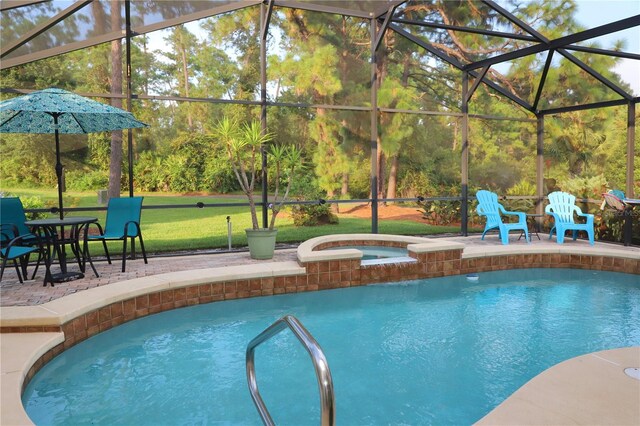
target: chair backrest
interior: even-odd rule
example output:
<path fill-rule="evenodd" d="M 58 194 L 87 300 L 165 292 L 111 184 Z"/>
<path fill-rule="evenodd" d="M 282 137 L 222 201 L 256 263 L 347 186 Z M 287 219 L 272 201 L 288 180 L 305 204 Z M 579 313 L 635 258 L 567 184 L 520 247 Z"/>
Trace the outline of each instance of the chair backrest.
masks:
<path fill-rule="evenodd" d="M 144 197 L 126 197 L 124 198 L 110 198 L 108 203 L 105 229 L 105 233 L 113 233 L 118 234 L 122 233 L 127 222 L 135 222 L 140 224 L 142 202 Z M 138 235 L 137 229 L 132 223 L 127 228 L 127 237 L 133 237 Z"/>
<path fill-rule="evenodd" d="M 26 235 L 31 233 L 28 227 L 25 225 L 26 217 L 23 205 L 19 197 L 4 197 L 0 199 L 0 224 L 4 225 L 13 225 L 17 228 L 19 235 Z"/>
<path fill-rule="evenodd" d="M 486 226 L 490 227 L 502 224 L 501 213 L 505 211 L 504 207 L 498 202 L 497 194 L 485 190 L 481 190 L 476 193 L 476 197 L 478 201 L 478 205 L 476 209 L 477 213 L 486 217 Z"/>
<path fill-rule="evenodd" d="M 497 194 L 486 190 L 479 190 L 476 194 L 478 205 L 477 210 L 479 214 L 487 215 L 500 215 L 500 207 L 502 207 L 498 200 Z"/>
<path fill-rule="evenodd" d="M 579 210 L 579 209 L 575 204 L 575 196 L 561 191 L 557 191 L 548 194 L 549 204 L 545 209 L 546 212 L 553 211 L 561 222 L 566 223 L 574 223 L 574 211 Z"/>
<path fill-rule="evenodd" d="M 626 206 L 622 199 L 624 199 L 624 192 L 617 190 L 611 190 L 607 193 L 604 193 L 603 196 L 606 203 L 608 205 L 614 209 L 620 211 L 625 211 Z"/>

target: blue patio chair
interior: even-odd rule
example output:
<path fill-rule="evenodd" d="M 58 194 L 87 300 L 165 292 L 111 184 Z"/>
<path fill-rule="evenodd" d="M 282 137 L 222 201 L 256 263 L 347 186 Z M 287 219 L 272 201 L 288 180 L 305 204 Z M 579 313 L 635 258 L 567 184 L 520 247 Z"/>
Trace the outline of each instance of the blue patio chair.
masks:
<path fill-rule="evenodd" d="M 100 235 L 89 235 L 88 228 L 85 234 L 85 251 L 87 247 L 86 243 L 90 241 L 102 241 L 105 253 L 109 264 L 111 264 L 110 256 L 107 247 L 106 241 L 123 240 L 122 272 L 125 272 L 127 251 L 127 238 L 135 239 L 138 236 L 145 264 L 148 263 L 145 250 L 140 226 L 141 210 L 143 197 L 129 197 L 127 198 L 110 198 L 107 208 L 106 223 L 104 229 L 98 223 L 94 224 L 99 228 Z M 133 240 L 132 242 L 132 252 L 133 250 Z"/>
<path fill-rule="evenodd" d="M 554 217 L 554 225 L 551 229 L 549 239 L 551 239 L 554 232 L 557 234 L 557 243 L 561 244 L 564 242 L 564 238 L 566 231 L 572 231 L 573 240 L 576 240 L 578 231 L 586 231 L 590 245 L 594 245 L 594 215 L 590 214 L 585 214 L 575 203 L 575 196 L 561 191 L 557 191 L 548 194 L 549 203 L 545 208 L 545 213 Z M 586 223 L 576 223 L 574 219 L 574 212 L 577 217 L 585 218 Z"/>
<path fill-rule="evenodd" d="M 2 225 L 0 228 L 0 257 L 2 260 L 0 271 L 0 281 L 1 281 L 8 261 L 12 261 L 16 270 L 19 282 L 23 284 L 23 277 L 27 280 L 27 271 L 28 259 L 32 253 L 38 253 L 38 257 L 33 274 L 31 279 L 34 279 L 40 264 L 44 260 L 46 270 L 44 280 L 44 285 L 50 282 L 53 287 L 53 283 L 50 271 L 50 261 L 48 247 L 37 235 L 31 234 L 15 237 L 15 230 L 13 226 Z M 21 260 L 19 267 L 17 260 Z M 24 240 L 29 240 L 28 244 Z"/>
<path fill-rule="evenodd" d="M 37 238 L 25 224 L 27 220 L 22 202 L 19 197 L 4 197 L 0 199 L 0 225 L 2 228 L 3 232 L 11 232 L 13 237 L 22 237 L 22 244 L 36 243 Z"/>
<path fill-rule="evenodd" d="M 512 212 L 508 211 L 498 202 L 498 198 L 496 194 L 492 192 L 484 190 L 479 190 L 476 195 L 478 201 L 478 205 L 476 209 L 478 215 L 486 217 L 486 225 L 481 239 L 483 240 L 486 233 L 490 230 L 496 228 L 498 229 L 501 240 L 504 245 L 508 244 L 509 238 L 509 232 L 513 230 L 519 230 L 524 232 L 527 242 L 529 242 L 528 228 L 526 221 L 526 214 L 522 212 Z M 517 216 L 519 222 L 509 223 L 504 223 L 502 219 L 502 215 L 511 216 Z"/>

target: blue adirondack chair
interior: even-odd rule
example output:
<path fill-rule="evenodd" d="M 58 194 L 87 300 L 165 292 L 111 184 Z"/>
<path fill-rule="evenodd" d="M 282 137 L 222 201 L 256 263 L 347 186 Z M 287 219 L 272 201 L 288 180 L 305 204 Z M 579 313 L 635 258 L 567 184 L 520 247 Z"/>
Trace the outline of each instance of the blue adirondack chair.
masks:
<path fill-rule="evenodd" d="M 590 214 L 585 214 L 575 203 L 575 196 L 561 191 L 557 191 L 549 194 L 548 198 L 549 202 L 545 209 L 545 213 L 554 217 L 554 225 L 551 230 L 549 238 L 551 239 L 554 232 L 557 234 L 557 243 L 561 244 L 564 242 L 564 238 L 566 231 L 572 231 L 573 240 L 576 240 L 578 231 L 584 231 L 587 233 L 590 245 L 594 245 L 594 215 Z M 586 219 L 586 223 L 576 223 L 573 216 L 582 217 Z"/>
<path fill-rule="evenodd" d="M 479 190 L 476 195 L 478 201 L 478 205 L 476 209 L 478 215 L 485 216 L 487 222 L 481 239 L 484 239 L 485 234 L 491 229 L 498 228 L 502 244 L 508 244 L 509 232 L 513 230 L 519 230 L 525 233 L 526 241 L 530 242 L 526 220 L 526 214 L 522 212 L 512 212 L 508 211 L 498 202 L 498 198 L 496 194 L 492 192 L 484 190 Z M 503 215 L 508 216 L 518 216 L 518 222 L 508 223 L 503 223 Z"/>
<path fill-rule="evenodd" d="M 144 246 L 140 225 L 141 212 L 143 197 L 129 197 L 125 198 L 110 198 L 107 208 L 106 222 L 104 230 L 99 223 L 93 224 L 98 227 L 101 235 L 89 235 L 86 232 L 85 249 L 87 249 L 86 242 L 93 241 L 101 241 L 109 264 L 111 264 L 110 256 L 107 248 L 106 241 L 123 240 L 122 272 L 125 272 L 127 251 L 127 239 L 138 237 L 145 264 L 148 263 Z"/>

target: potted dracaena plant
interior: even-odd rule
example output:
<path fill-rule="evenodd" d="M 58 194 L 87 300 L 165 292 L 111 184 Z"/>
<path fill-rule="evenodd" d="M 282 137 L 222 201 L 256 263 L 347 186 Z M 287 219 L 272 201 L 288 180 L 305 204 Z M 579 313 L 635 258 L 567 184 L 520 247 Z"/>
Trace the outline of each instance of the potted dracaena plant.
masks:
<path fill-rule="evenodd" d="M 302 166 L 302 160 L 301 151 L 294 146 L 271 144 L 274 134 L 262 130 L 261 123 L 256 120 L 249 122 L 241 123 L 235 118 L 224 117 L 213 126 L 213 137 L 225 147 L 233 171 L 242 190 L 249 202 L 252 224 L 252 228 L 246 229 L 247 238 L 251 257 L 255 259 L 269 259 L 273 257 L 277 233 L 275 226 L 276 218 L 288 196 L 295 172 Z M 271 211 L 271 216 L 268 228 L 262 228 L 259 223 L 254 192 L 257 175 L 261 170 L 261 147 L 268 145 L 267 153 L 269 162 L 275 171 L 274 181 L 274 190 L 269 207 Z M 283 195 L 280 191 L 280 187 L 283 182 L 287 182 Z"/>

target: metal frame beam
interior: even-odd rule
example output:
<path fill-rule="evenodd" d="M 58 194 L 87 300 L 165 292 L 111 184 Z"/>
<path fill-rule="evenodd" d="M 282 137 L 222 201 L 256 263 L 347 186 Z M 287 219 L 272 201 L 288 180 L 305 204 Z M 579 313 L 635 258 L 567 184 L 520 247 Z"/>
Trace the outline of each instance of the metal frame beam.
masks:
<path fill-rule="evenodd" d="M 351 16 L 366 19 L 371 19 L 376 15 L 372 12 L 367 12 L 363 11 L 331 6 L 320 5 L 292 0 L 276 0 L 276 6 L 309 11 L 342 15 L 347 16 Z M 340 4 L 342 2 L 336 2 L 336 4 Z"/>
<path fill-rule="evenodd" d="M 503 88 L 494 82 L 486 78 L 481 80 L 488 86 L 497 92 L 501 94 L 519 105 L 526 110 L 532 112 L 534 111 L 533 107 L 527 102 L 515 95 L 507 91 Z M 469 74 L 475 78 L 478 78 L 479 73 L 475 71 L 469 71 Z"/>
<path fill-rule="evenodd" d="M 361 18 L 366 19 L 378 19 L 386 13 L 389 7 L 395 6 L 396 7 L 407 1 L 405 0 L 398 0 L 388 1 L 390 0 L 376 2 L 379 6 L 369 11 L 353 9 L 343 7 L 329 6 L 325 4 L 315 4 L 312 2 L 302 2 L 294 0 L 275 0 L 276 6 L 310 11 L 324 13 L 336 14 Z M 342 3 L 335 0 L 335 5 L 339 5 Z"/>
<path fill-rule="evenodd" d="M 262 134 L 267 134 L 267 54 L 266 37 L 273 8 L 273 1 L 269 0 L 269 4 L 267 7 L 263 2 L 260 6 L 260 27 L 262 32 L 260 40 L 260 119 Z M 269 225 L 268 218 L 268 173 L 267 152 L 265 144 L 261 144 L 260 148 L 261 162 L 261 177 L 262 227 L 267 229 Z"/>
<path fill-rule="evenodd" d="M 628 52 L 616 51 L 591 47 L 575 45 L 568 45 L 563 49 L 569 50 L 589 53 L 623 58 L 636 60 L 640 60 L 640 54 L 630 53 Z"/>
<path fill-rule="evenodd" d="M 262 4 L 262 0 L 242 0 L 237 2 L 233 2 L 216 7 L 204 10 L 194 13 L 177 17 L 172 19 L 162 21 L 157 23 L 139 27 L 133 27 L 133 32 L 137 35 L 143 34 L 189 22 L 218 15 L 221 14 L 257 5 Z"/>
<path fill-rule="evenodd" d="M 393 24 L 389 24 L 389 28 L 430 52 L 439 58 L 460 70 L 462 70 L 464 66 L 460 61 L 436 48 L 429 43 L 424 41 L 402 29 Z M 526 102 L 515 95 L 507 91 L 492 81 L 485 78 L 481 80 L 487 85 L 499 93 L 508 98 L 522 107 L 527 110 L 533 112 L 533 107 Z M 479 73 L 475 71 L 469 71 L 469 74 L 475 78 L 479 77 Z"/>
<path fill-rule="evenodd" d="M 396 9 L 398 5 L 392 5 L 387 12 L 384 20 L 379 30 L 373 45 L 373 51 L 377 51 L 381 43 L 385 33 Z"/>
<path fill-rule="evenodd" d="M 14 0 L 12 1 L 5 1 L 2 3 L 0 3 L 0 12 L 17 8 L 24 7 L 47 2 L 52 0 Z"/>
<path fill-rule="evenodd" d="M 474 93 L 486 75 L 491 66 L 487 66 L 482 69 L 482 70 L 478 76 L 476 77 L 474 82 L 470 89 L 467 91 L 465 102 L 469 102 Z"/>
<path fill-rule="evenodd" d="M 461 147 L 461 195 L 462 199 L 461 206 L 461 234 L 466 237 L 468 234 L 468 180 L 469 158 L 469 142 L 468 138 L 469 130 L 468 103 L 468 92 L 469 72 L 463 72 L 462 79 L 462 91 L 461 95 L 462 101 L 462 115 L 461 136 L 462 140 Z"/>
<path fill-rule="evenodd" d="M 384 3 L 380 6 L 377 8 L 379 12 L 374 12 L 375 17 L 376 19 L 380 19 L 387 14 L 390 7 L 389 4 L 392 4 L 394 10 L 401 5 L 407 2 L 409 0 L 395 0 L 391 1 L 387 0 L 386 4 Z"/>
<path fill-rule="evenodd" d="M 370 114 L 370 156 L 371 168 L 370 172 L 371 206 L 371 232 L 375 234 L 378 233 L 378 207 L 379 199 L 378 192 L 379 188 L 378 179 L 378 138 L 379 134 L 378 123 L 378 111 L 377 62 L 376 41 L 378 38 L 377 19 L 370 19 L 370 53 L 371 57 L 370 72 L 370 101 L 371 105 Z"/>
<path fill-rule="evenodd" d="M 492 65 L 552 49 L 559 50 L 574 43 L 587 40 L 604 35 L 630 28 L 635 27 L 640 25 L 640 14 L 632 17 L 624 19 L 587 30 L 577 33 L 551 40 L 546 39 L 543 35 L 532 29 L 534 35 L 541 43 L 514 51 L 468 64 L 463 68 L 467 70 L 481 68 L 487 65 Z M 509 14 L 504 9 L 500 8 L 503 12 Z M 523 21 L 516 20 L 520 23 Z"/>
<path fill-rule="evenodd" d="M 536 130 L 536 197 L 537 195 L 536 204 L 536 215 L 543 215 L 544 183 L 544 115 L 537 114 L 536 123 L 537 121 Z M 537 217 L 536 219 L 538 226 L 542 225 L 542 217 Z"/>
<path fill-rule="evenodd" d="M 268 0 L 268 2 L 266 14 L 263 24 L 261 28 L 261 38 L 262 40 L 266 40 L 268 33 L 274 5 L 274 1 L 272 0 Z"/>
<path fill-rule="evenodd" d="M 98 37 L 92 38 L 91 41 L 87 40 L 83 41 L 55 47 L 34 53 L 23 55 L 13 58 L 7 58 L 0 60 L 0 70 L 11 68 L 20 65 L 63 54 L 100 44 L 123 38 L 125 35 L 123 30 L 109 33 Z"/>
<path fill-rule="evenodd" d="M 456 26 L 452 25 L 411 20 L 399 18 L 397 18 L 392 21 L 396 23 L 432 28 L 449 30 L 469 33 L 473 33 L 487 36 L 507 38 L 518 40 L 537 42 L 539 40 L 532 36 L 511 33 L 480 29 Z"/>
<path fill-rule="evenodd" d="M 538 111 L 539 114 L 548 115 L 591 109 L 609 107 L 625 105 L 629 103 L 640 103 L 640 97 L 635 97 L 630 101 L 622 99 L 607 101 L 598 102 L 589 104 L 585 104 L 563 107 L 554 108 L 543 110 Z"/>
<path fill-rule="evenodd" d="M 518 52 L 528 51 L 527 55 L 553 48 L 558 50 L 561 54 L 585 71 L 627 100 L 631 100 L 632 96 L 615 84 L 598 73 L 583 62 L 576 58 L 570 53 L 563 49 L 565 45 L 585 40 L 615 32 L 640 25 L 640 15 L 636 15 L 631 17 L 563 37 L 554 40 L 550 40 L 530 26 L 503 8 L 492 0 L 481 0 L 487 5 L 509 20 L 540 40 L 544 44 L 533 46 L 517 51 L 491 58 L 489 62 L 485 63 L 487 60 L 480 61 L 467 65 L 466 67 L 478 68 L 478 63 L 484 66 L 488 64 L 496 64 L 493 61 L 501 57 L 506 58 L 508 54 L 511 59 L 504 59 L 500 61 L 509 60 L 520 57 Z"/>
<path fill-rule="evenodd" d="M 546 61 L 539 83 L 534 101 L 533 106 L 536 111 L 539 103 L 539 102 L 544 86 L 549 69 L 552 62 L 553 55 L 555 51 L 553 50 L 549 50 Z"/>
<path fill-rule="evenodd" d="M 548 41 L 545 37 L 528 24 L 521 20 L 498 4 L 491 0 L 482 0 L 482 2 L 489 7 L 494 10 L 514 24 L 530 34 L 538 40 L 542 42 Z"/>
<path fill-rule="evenodd" d="M 632 100 L 633 96 L 622 89 L 617 85 L 596 71 L 588 65 L 568 52 L 564 49 L 560 49 L 557 51 L 567 59 L 598 80 L 600 82 L 615 92 L 622 97 L 628 100 Z"/>
<path fill-rule="evenodd" d="M 388 28 L 389 28 L 421 47 L 438 57 L 440 59 L 455 67 L 461 71 L 464 65 L 457 59 L 434 47 L 434 46 L 401 28 L 393 24 L 389 24 Z"/>
<path fill-rule="evenodd" d="M 46 58 L 97 45 L 125 37 L 125 31 L 121 29 L 116 31 L 93 38 L 48 49 L 31 54 L 23 55 L 13 58 L 7 58 L 0 62 L 0 69 L 5 69 Z M 139 35 L 212 16 L 261 4 L 261 0 L 243 0 L 239 2 L 227 4 L 195 13 L 182 16 L 150 25 L 132 28 L 132 35 Z"/>
<path fill-rule="evenodd" d="M 125 63 L 127 109 L 128 113 L 132 111 L 132 81 L 131 58 L 131 39 L 132 35 L 131 26 L 130 0 L 125 0 L 125 31 L 126 53 L 126 63 Z M 128 188 L 130 197 L 134 197 L 134 186 L 133 182 L 134 178 L 134 172 L 133 133 L 133 129 L 127 129 L 127 150 L 128 172 Z M 135 253 L 134 239 L 132 237 L 132 253 Z"/>
<path fill-rule="evenodd" d="M 384 113 L 402 113 L 424 115 L 441 116 L 460 117 L 463 115 L 460 113 L 451 112 L 429 111 L 413 110 L 401 109 L 389 108 L 379 107 L 378 110 Z"/>
<path fill-rule="evenodd" d="M 0 52 L 0 58 L 3 58 L 7 55 L 30 41 L 73 14 L 78 10 L 84 7 L 92 2 L 92 0 L 82 0 L 75 3 L 57 14 L 45 22 L 33 28 L 18 39 L 12 43 L 10 43 L 2 48 Z"/>
<path fill-rule="evenodd" d="M 634 194 L 634 176 L 635 167 L 634 163 L 635 155 L 635 134 L 636 122 L 635 113 L 636 109 L 634 103 L 630 102 L 628 105 L 627 124 L 627 147 L 626 154 L 627 152 L 626 173 L 626 194 L 627 198 L 634 198 L 638 194 Z"/>

